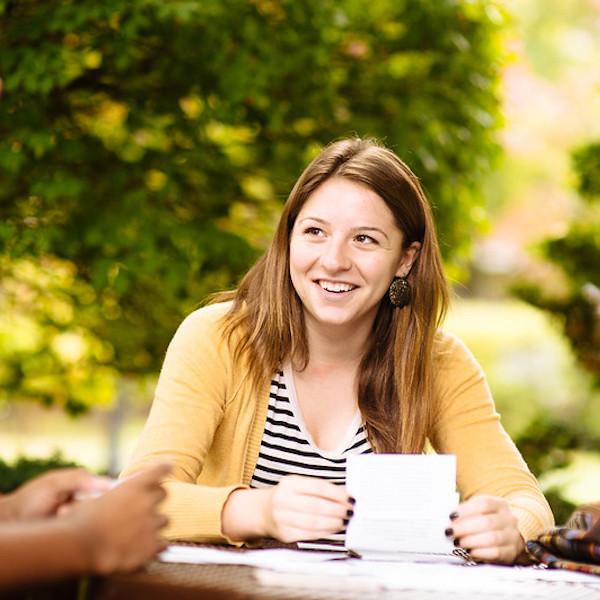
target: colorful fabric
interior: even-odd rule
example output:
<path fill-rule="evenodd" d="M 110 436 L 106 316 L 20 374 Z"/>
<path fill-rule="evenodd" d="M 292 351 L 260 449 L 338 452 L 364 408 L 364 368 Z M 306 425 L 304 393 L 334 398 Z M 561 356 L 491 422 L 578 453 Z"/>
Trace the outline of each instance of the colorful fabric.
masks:
<path fill-rule="evenodd" d="M 575 511 L 565 526 L 553 528 L 541 534 L 534 540 L 527 542 L 527 549 L 533 558 L 551 568 L 559 568 L 600 575 L 600 502 L 581 507 Z"/>

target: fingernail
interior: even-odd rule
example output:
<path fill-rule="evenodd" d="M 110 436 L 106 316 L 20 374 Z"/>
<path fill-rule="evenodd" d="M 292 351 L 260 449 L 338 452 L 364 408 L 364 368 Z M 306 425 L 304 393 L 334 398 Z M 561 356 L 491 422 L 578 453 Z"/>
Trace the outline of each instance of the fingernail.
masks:
<path fill-rule="evenodd" d="M 444 534 L 445 532 L 445 536 L 450 538 L 451 537 L 453 536 L 453 532 L 454 533 L 452 528 L 446 528 Z"/>
<path fill-rule="evenodd" d="M 348 518 L 353 516 L 354 512 L 352 509 L 348 509 L 347 512 L 347 516 Z"/>
<path fill-rule="evenodd" d="M 343 522 L 344 526 L 348 525 L 349 521 L 349 519 L 344 519 Z"/>
<path fill-rule="evenodd" d="M 459 538 L 455 538 L 453 541 L 454 546 L 458 547 L 460 546 L 460 542 Z"/>
<path fill-rule="evenodd" d="M 348 499 L 349 503 L 353 505 L 356 503 L 356 499 L 353 497 L 349 496 Z"/>
<path fill-rule="evenodd" d="M 456 512 L 452 512 L 449 516 L 450 520 L 456 520 L 458 517 L 458 513 Z"/>

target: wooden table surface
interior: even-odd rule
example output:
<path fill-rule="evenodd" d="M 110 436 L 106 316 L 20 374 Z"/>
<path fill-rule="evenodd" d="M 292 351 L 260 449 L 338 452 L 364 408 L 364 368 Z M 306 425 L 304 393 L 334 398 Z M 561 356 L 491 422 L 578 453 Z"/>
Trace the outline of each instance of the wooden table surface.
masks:
<path fill-rule="evenodd" d="M 263 585 L 255 577 L 253 567 L 234 565 L 210 565 L 168 564 L 154 561 L 142 572 L 124 576 L 113 576 L 92 582 L 88 596 L 89 600 L 154 600 L 158 599 L 179 600 L 195 599 L 218 600 L 440 600 L 516 600 L 522 598 L 545 600 L 600 600 L 600 589 L 577 584 L 539 582 L 536 586 L 524 585 L 521 593 L 495 593 L 491 590 L 472 592 L 446 590 L 400 589 L 388 590 L 360 588 L 347 578 L 337 581 L 333 580 L 323 589 L 298 585 L 280 587 Z"/>
<path fill-rule="evenodd" d="M 6 593 L 0 590 L 0 599 L 5 600 L 186 600 L 312 600 L 515 600 L 526 599 L 549 600 L 600 600 L 600 586 L 579 584 L 540 582 L 520 584 L 517 593 L 504 590 L 484 589 L 474 591 L 454 590 L 416 589 L 407 582 L 406 588 L 386 590 L 374 588 L 372 583 L 368 586 L 362 586 L 354 578 L 334 576 L 329 578 L 324 584 L 321 576 L 318 585 L 307 585 L 306 576 L 283 577 L 283 585 L 265 585 L 258 580 L 253 567 L 237 565 L 200 565 L 165 563 L 153 561 L 136 573 L 60 583 L 54 585 Z M 426 588 L 428 582 L 424 582 L 419 588 Z M 465 569 L 476 569 L 479 567 L 465 567 Z"/>

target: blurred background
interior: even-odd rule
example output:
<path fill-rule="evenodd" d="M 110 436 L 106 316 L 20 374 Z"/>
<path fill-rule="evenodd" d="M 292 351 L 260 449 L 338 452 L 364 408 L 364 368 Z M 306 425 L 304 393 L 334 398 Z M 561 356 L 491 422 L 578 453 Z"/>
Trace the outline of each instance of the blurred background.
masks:
<path fill-rule="evenodd" d="M 549 497 L 559 522 L 579 503 L 600 499 L 600 0 L 192 0 L 0 1 L 0 483 L 3 491 L 46 466 L 74 463 L 115 475 L 126 460 L 145 419 L 166 345 L 181 319 L 213 291 L 231 288 L 268 243 L 281 206 L 299 173 L 324 143 L 346 135 L 376 136 L 395 150 L 422 179 L 435 210 L 444 259 L 456 293 L 446 327 L 464 338 L 484 367 L 504 422 Z"/>

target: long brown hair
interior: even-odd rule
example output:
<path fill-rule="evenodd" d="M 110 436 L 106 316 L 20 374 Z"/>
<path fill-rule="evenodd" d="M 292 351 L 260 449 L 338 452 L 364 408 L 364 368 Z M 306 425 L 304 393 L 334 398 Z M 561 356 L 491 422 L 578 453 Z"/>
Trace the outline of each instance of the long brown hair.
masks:
<path fill-rule="evenodd" d="M 447 308 L 448 292 L 430 207 L 416 176 L 392 151 L 369 139 L 347 139 L 331 143 L 308 165 L 294 186 L 285 204 L 271 246 L 245 276 L 237 290 L 216 295 L 214 301 L 234 300 L 224 322 L 226 338 L 234 345 L 234 357 L 244 361 L 250 374 L 259 385 L 264 385 L 283 362 L 292 358 L 300 364 L 307 365 L 309 357 L 302 304 L 293 287 L 289 272 L 290 235 L 298 214 L 309 197 L 323 182 L 332 177 L 343 177 L 368 187 L 381 197 L 393 214 L 397 225 L 404 235 L 404 247 L 408 248 L 413 242 L 420 242 L 421 248 L 407 278 L 412 288 L 411 304 L 403 309 L 394 308 L 386 295 L 381 301 L 358 373 L 358 403 L 372 444 L 378 452 L 418 453 L 423 450 L 431 419 L 434 337 Z"/>

